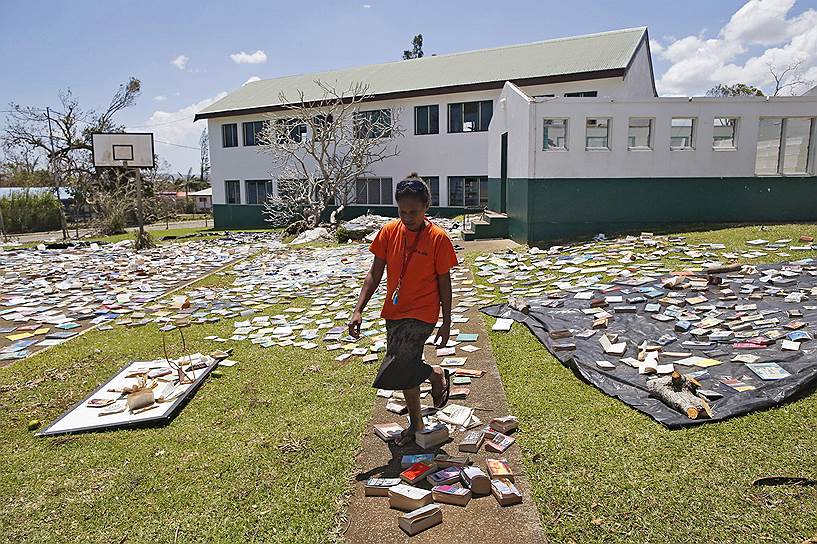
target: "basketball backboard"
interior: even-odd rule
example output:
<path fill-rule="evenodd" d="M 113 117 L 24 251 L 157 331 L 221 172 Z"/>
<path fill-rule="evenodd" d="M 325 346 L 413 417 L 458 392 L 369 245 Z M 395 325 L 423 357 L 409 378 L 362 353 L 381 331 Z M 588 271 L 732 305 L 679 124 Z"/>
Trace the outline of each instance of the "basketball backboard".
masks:
<path fill-rule="evenodd" d="M 153 133 L 92 133 L 92 150 L 94 167 L 120 167 L 125 166 L 133 168 L 154 168 L 154 158 Z"/>

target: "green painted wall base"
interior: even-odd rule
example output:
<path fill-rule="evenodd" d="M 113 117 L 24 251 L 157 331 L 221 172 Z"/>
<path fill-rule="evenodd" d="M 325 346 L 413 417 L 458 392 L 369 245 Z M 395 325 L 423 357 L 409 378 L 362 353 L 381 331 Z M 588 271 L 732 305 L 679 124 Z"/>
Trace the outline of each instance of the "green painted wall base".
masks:
<path fill-rule="evenodd" d="M 817 177 L 751 177 L 745 178 L 545 179 L 508 179 L 507 196 L 508 231 L 511 238 L 522 243 L 527 243 L 587 236 L 601 232 L 608 234 L 642 230 L 657 230 L 661 227 L 714 223 L 816 221 L 817 217 Z"/>
<path fill-rule="evenodd" d="M 503 180 L 499 178 L 488 178 L 488 209 L 502 213 L 506 212 L 506 188 L 507 180 Z"/>
<path fill-rule="evenodd" d="M 269 223 L 265 222 L 262 212 L 264 206 L 252 205 L 222 204 L 213 204 L 214 229 L 257 229 L 270 228 Z M 366 214 L 367 212 L 388 217 L 397 217 L 397 206 L 361 206 L 351 205 L 345 207 L 342 216 L 347 220 Z M 433 207 L 429 209 L 428 216 L 432 218 L 437 217 L 453 217 L 464 214 L 465 210 L 461 207 Z M 334 208 L 325 210 L 324 219 L 327 220 Z"/>

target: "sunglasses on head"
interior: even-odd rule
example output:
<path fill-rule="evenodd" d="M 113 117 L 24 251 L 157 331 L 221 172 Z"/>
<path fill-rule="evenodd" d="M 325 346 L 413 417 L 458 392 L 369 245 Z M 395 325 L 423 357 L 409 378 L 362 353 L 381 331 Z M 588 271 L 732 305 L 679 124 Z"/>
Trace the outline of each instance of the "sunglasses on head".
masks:
<path fill-rule="evenodd" d="M 398 185 L 398 189 L 409 189 L 413 191 L 424 191 L 426 186 L 422 181 L 416 180 L 402 180 Z"/>

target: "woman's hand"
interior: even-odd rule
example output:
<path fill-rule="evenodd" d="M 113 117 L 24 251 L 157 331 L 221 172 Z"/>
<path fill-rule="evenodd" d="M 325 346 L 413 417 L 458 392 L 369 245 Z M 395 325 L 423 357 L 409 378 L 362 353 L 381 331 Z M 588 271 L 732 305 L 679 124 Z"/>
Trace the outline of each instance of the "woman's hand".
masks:
<path fill-rule="evenodd" d="M 359 310 L 355 310 L 353 313 L 348 325 L 349 334 L 355 338 L 359 338 L 360 334 L 360 330 L 362 322 L 362 315 Z"/>
<path fill-rule="evenodd" d="M 434 344 L 441 348 L 446 347 L 450 336 L 450 332 L 451 322 L 444 319 L 439 328 L 436 336 L 434 342 Z"/>

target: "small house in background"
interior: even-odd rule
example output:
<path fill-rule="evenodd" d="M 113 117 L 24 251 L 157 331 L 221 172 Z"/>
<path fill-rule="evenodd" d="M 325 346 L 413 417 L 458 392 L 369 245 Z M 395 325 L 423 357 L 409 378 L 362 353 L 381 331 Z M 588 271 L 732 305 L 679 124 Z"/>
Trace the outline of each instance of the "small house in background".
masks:
<path fill-rule="evenodd" d="M 209 212 L 212 208 L 212 199 L 213 191 L 211 186 L 202 190 L 189 193 L 189 197 L 194 200 L 195 208 L 196 212 Z"/>

